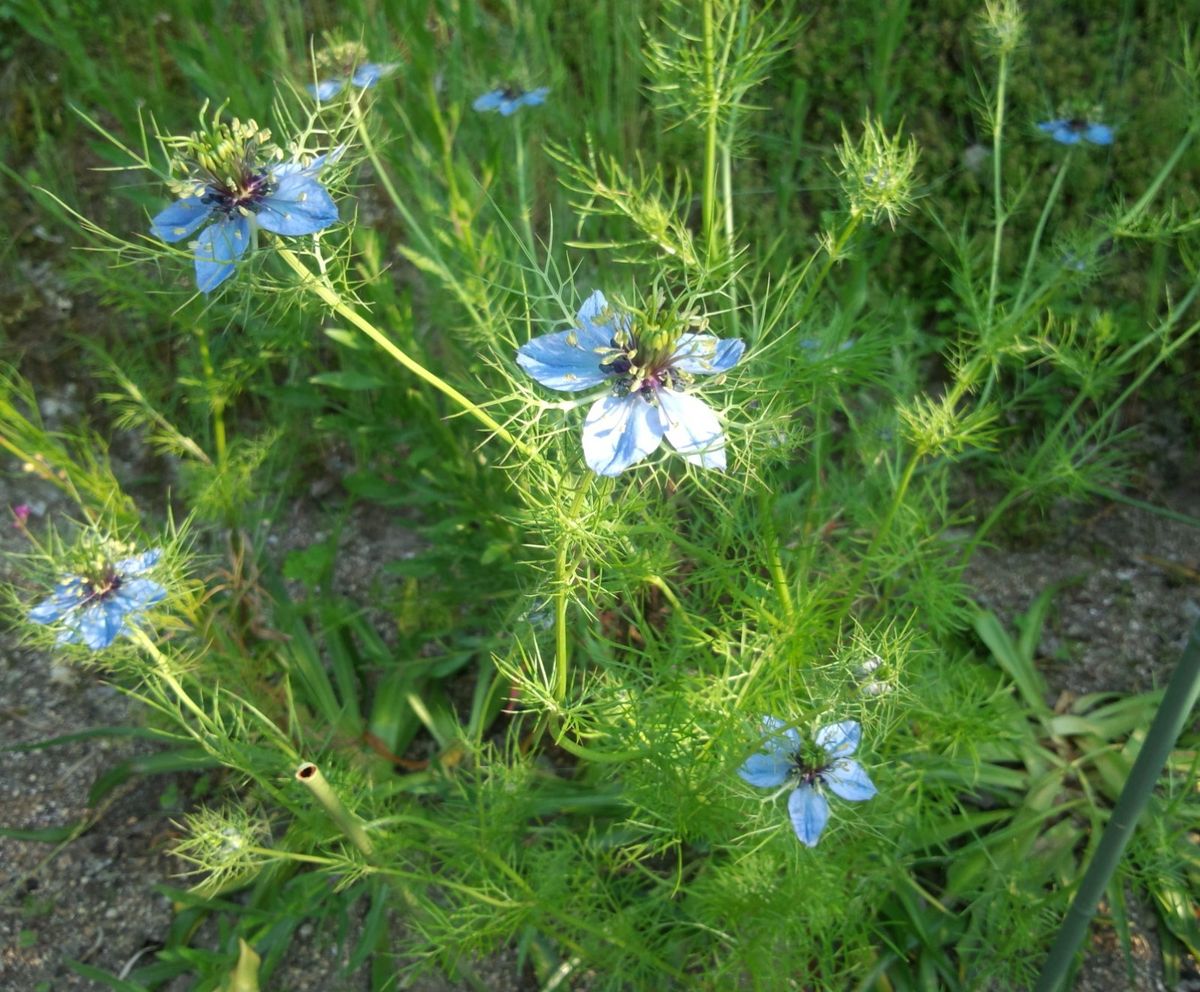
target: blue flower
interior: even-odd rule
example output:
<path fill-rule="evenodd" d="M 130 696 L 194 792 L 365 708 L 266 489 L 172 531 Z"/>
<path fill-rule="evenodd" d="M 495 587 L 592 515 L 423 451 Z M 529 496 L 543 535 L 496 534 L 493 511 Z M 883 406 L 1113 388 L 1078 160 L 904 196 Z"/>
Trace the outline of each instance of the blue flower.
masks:
<path fill-rule="evenodd" d="M 473 109 L 480 112 L 497 110 L 504 116 L 510 116 L 522 106 L 532 106 L 544 104 L 550 88 L 542 87 L 527 92 L 511 87 L 501 89 L 495 89 L 477 98 L 473 103 Z"/>
<path fill-rule="evenodd" d="M 385 76 L 393 72 L 399 63 L 378 63 L 368 62 L 357 66 L 349 76 L 349 82 L 360 88 L 369 88 L 374 86 Z M 306 89 L 315 99 L 321 102 L 328 101 L 341 92 L 347 81 L 345 77 L 319 80 L 316 84 L 307 84 Z"/>
<path fill-rule="evenodd" d="M 613 312 L 601 291 L 595 291 L 579 309 L 576 328 L 537 337 L 519 348 L 516 361 L 530 376 L 548 388 L 571 393 L 607 384 L 609 391 L 591 406 L 583 427 L 583 447 L 586 464 L 599 475 L 615 476 L 657 450 L 664 436 L 692 464 L 722 471 L 726 466 L 725 437 L 716 413 L 701 400 L 683 391 L 695 375 L 711 375 L 727 371 L 740 359 L 745 347 L 741 340 L 696 333 L 639 332 L 629 315 Z"/>
<path fill-rule="evenodd" d="M 165 242 L 174 243 L 201 231 L 193 245 L 197 286 L 203 293 L 211 293 L 229 277 L 261 228 L 277 235 L 297 236 L 318 232 L 339 220 L 337 207 L 316 177 L 329 156 L 322 155 L 306 166 L 296 161 L 260 167 L 255 161 L 253 143 L 230 169 L 205 168 L 205 178 L 194 182 L 190 193 L 152 218 L 151 232 Z"/>
<path fill-rule="evenodd" d="M 796 836 L 807 846 L 815 848 L 828 821 L 829 805 L 823 794 L 824 787 L 848 801 L 865 801 L 876 794 L 875 786 L 858 762 L 849 757 L 858 748 L 861 732 L 857 721 L 844 721 L 823 727 L 815 734 L 815 741 L 825 756 L 815 764 L 805 760 L 798 731 L 785 725 L 783 721 L 768 716 L 763 718 L 764 730 L 770 735 L 764 743 L 764 750 L 751 756 L 738 771 L 739 776 L 751 785 L 762 788 L 777 788 L 793 778 L 799 781 L 788 802 L 789 814 Z"/>
<path fill-rule="evenodd" d="M 30 610 L 29 617 L 34 623 L 45 624 L 61 621 L 62 629 L 58 636 L 58 643 L 82 643 L 96 651 L 107 647 L 136 621 L 136 613 L 166 597 L 166 590 L 156 582 L 139 576 L 153 567 L 161 557 L 161 550 L 157 549 L 116 562 L 101 569 L 93 577 L 71 576 L 57 582 L 54 594 Z"/>
<path fill-rule="evenodd" d="M 1078 144 L 1081 140 L 1100 145 L 1111 145 L 1114 139 L 1114 132 L 1110 126 L 1100 123 L 1093 123 L 1081 118 L 1048 120 L 1037 124 L 1038 128 L 1060 143 L 1070 145 Z"/>

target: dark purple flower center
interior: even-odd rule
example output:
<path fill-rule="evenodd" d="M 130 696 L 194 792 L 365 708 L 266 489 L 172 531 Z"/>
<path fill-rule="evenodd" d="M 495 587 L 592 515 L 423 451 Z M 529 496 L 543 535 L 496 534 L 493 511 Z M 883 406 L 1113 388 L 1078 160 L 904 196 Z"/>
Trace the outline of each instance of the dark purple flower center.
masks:
<path fill-rule="evenodd" d="M 110 569 L 98 576 L 84 578 L 81 584 L 84 594 L 79 605 L 88 606 L 103 602 L 117 592 L 121 587 L 123 580 L 121 575 Z"/>
<path fill-rule="evenodd" d="M 794 772 L 799 778 L 801 785 L 810 785 L 819 780 L 823 781 L 823 774 L 832 767 L 832 763 L 827 760 L 819 762 L 813 760 L 803 752 L 798 752 L 793 757 Z"/>
<path fill-rule="evenodd" d="M 611 339 L 609 349 L 600 363 L 601 372 L 613 378 L 613 391 L 615 395 L 624 396 L 636 392 L 649 403 L 655 400 L 657 390 L 665 386 L 681 389 L 687 382 L 686 374 L 672 366 L 672 353 L 670 349 L 645 347 L 629 330 L 618 330 Z"/>
<path fill-rule="evenodd" d="M 211 176 L 201 197 L 201 202 L 217 211 L 230 214 L 243 209 L 257 214 L 261 209 L 263 202 L 275 186 L 267 170 L 254 170 L 246 167 L 237 179 L 224 181 Z"/>
<path fill-rule="evenodd" d="M 1066 122 L 1066 126 L 1073 132 L 1080 133 L 1086 130 L 1090 127 L 1090 123 L 1086 119 L 1080 118 L 1072 118 Z"/>

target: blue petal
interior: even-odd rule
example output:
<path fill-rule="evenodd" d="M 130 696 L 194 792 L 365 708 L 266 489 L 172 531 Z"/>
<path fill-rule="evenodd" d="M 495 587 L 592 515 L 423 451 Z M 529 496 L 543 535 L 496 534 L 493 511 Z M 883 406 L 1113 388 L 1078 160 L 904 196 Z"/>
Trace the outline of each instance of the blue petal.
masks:
<path fill-rule="evenodd" d="M 292 236 L 310 234 L 323 229 L 338 221 L 338 210 L 325 188 L 307 172 L 310 168 L 284 173 L 281 178 L 275 173 L 278 183 L 274 191 L 262 200 L 256 218 L 258 225 L 275 234 Z"/>
<path fill-rule="evenodd" d="M 479 111 L 489 111 L 498 109 L 501 103 L 504 99 L 504 91 L 500 89 L 496 89 L 482 95 L 475 100 L 472 105 L 474 110 Z"/>
<path fill-rule="evenodd" d="M 1113 143 L 1114 135 L 1112 128 L 1106 125 L 1098 123 L 1094 123 L 1089 125 L 1084 133 L 1084 137 L 1089 141 L 1095 144 L 1104 145 L 1109 145 Z"/>
<path fill-rule="evenodd" d="M 827 801 L 810 785 L 806 784 L 798 787 L 789 797 L 788 806 L 790 818 L 797 837 L 807 846 L 815 848 L 828 821 L 829 809 Z"/>
<path fill-rule="evenodd" d="M 114 571 L 123 577 L 136 575 L 146 572 L 160 561 L 162 549 L 153 549 L 144 553 L 117 561 L 113 566 Z"/>
<path fill-rule="evenodd" d="M 37 624 L 48 624 L 63 617 L 82 602 L 86 595 L 81 578 L 73 576 L 57 582 L 55 592 L 30 610 L 29 619 Z"/>
<path fill-rule="evenodd" d="M 351 78 L 353 84 L 361 88 L 368 88 L 374 86 L 381 78 L 390 73 L 396 68 L 396 64 L 392 63 L 387 64 L 365 63 L 356 70 Z"/>
<path fill-rule="evenodd" d="M 539 336 L 518 348 L 517 362 L 530 376 L 546 387 L 561 391 L 573 392 L 593 387 L 605 381 L 608 377 L 600 368 L 600 356 L 596 349 L 608 348 L 610 341 L 609 335 L 593 325 L 585 324 L 577 328 Z"/>
<path fill-rule="evenodd" d="M 770 788 L 782 785 L 787 779 L 794 767 L 794 763 L 790 758 L 772 753 L 757 753 L 750 756 L 738 770 L 738 775 L 751 785 L 762 788 Z"/>
<path fill-rule="evenodd" d="M 795 729 L 787 726 L 783 721 L 771 716 L 764 716 L 761 721 L 764 738 L 761 752 L 751 756 L 737 773 L 750 784 L 766 788 L 781 785 L 787 778 L 794 766 L 794 758 L 801 745 L 799 734 Z"/>
<path fill-rule="evenodd" d="M 330 100 L 340 92 L 343 87 L 344 83 L 341 79 L 331 79 L 329 80 L 321 80 L 315 84 L 308 84 L 306 88 L 311 95 L 317 100 L 322 102 Z"/>
<path fill-rule="evenodd" d="M 816 743 L 828 753 L 831 758 L 838 758 L 847 756 L 854 753 L 860 741 L 861 735 L 861 728 L 857 721 L 849 720 L 826 726 L 817 731 L 815 737 Z"/>
<path fill-rule="evenodd" d="M 848 801 L 862 801 L 872 798 L 877 791 L 864 769 L 853 758 L 837 760 L 829 767 L 821 771 L 820 776 L 823 782 L 838 796 Z"/>
<path fill-rule="evenodd" d="M 614 476 L 640 461 L 659 446 L 664 430 L 657 406 L 644 400 L 637 392 L 623 397 L 608 395 L 596 401 L 589 411 L 583 427 L 583 447 L 585 460 L 589 467 L 599 475 Z"/>
<path fill-rule="evenodd" d="M 144 578 L 135 578 L 124 582 L 116 592 L 111 595 L 104 605 L 115 604 L 125 613 L 133 613 L 147 606 L 162 601 L 166 596 L 165 588 L 152 580 Z"/>
<path fill-rule="evenodd" d="M 764 734 L 770 735 L 764 743 L 767 750 L 771 750 L 793 756 L 801 748 L 801 742 L 799 734 L 795 728 L 788 726 L 786 722 L 770 715 L 762 717 L 761 723 Z"/>
<path fill-rule="evenodd" d="M 125 610 L 117 598 L 114 597 L 79 613 L 77 622 L 71 624 L 75 635 L 74 643 L 81 641 L 94 650 L 105 648 L 112 644 L 125 625 Z"/>
<path fill-rule="evenodd" d="M 151 222 L 151 233 L 165 242 L 174 243 L 191 235 L 208 219 L 212 212 L 212 207 L 202 202 L 200 197 L 188 196 L 175 202 L 156 215 Z"/>
<path fill-rule="evenodd" d="M 725 437 L 716 413 L 703 401 L 696 397 L 663 387 L 658 392 L 662 420 L 665 426 L 665 434 L 672 447 L 690 462 L 704 468 L 722 471 L 726 468 Z"/>
<path fill-rule="evenodd" d="M 671 358 L 671 365 L 687 373 L 707 375 L 721 373 L 733 367 L 740 359 L 745 349 L 744 343 L 739 339 L 719 339 L 712 335 L 687 333 L 682 336 Z"/>
<path fill-rule="evenodd" d="M 1069 121 L 1063 119 L 1042 122 L 1037 125 L 1041 130 L 1051 135 L 1054 140 L 1064 144 L 1077 144 L 1080 140 L 1080 135 L 1071 125 Z"/>
<path fill-rule="evenodd" d="M 240 214 L 226 215 L 203 231 L 195 244 L 195 269 L 198 288 L 205 293 L 211 293 L 233 273 L 236 261 L 243 255 L 249 246 L 250 228 L 248 220 Z"/>
<path fill-rule="evenodd" d="M 541 87 L 523 94 L 513 102 L 517 105 L 527 105 L 532 106 L 544 104 L 549 91 L 549 87 Z"/>
<path fill-rule="evenodd" d="M 502 116 L 509 117 L 520 107 L 519 97 L 515 98 L 502 97 L 497 108 Z"/>

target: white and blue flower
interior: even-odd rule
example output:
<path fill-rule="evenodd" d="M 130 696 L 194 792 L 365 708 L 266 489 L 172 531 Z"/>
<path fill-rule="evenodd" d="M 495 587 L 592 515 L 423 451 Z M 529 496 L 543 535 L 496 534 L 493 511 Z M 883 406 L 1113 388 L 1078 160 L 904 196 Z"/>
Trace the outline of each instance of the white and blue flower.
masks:
<path fill-rule="evenodd" d="M 197 168 L 203 177 L 192 181 L 188 194 L 156 215 L 151 222 L 151 232 L 166 243 L 175 243 L 200 232 L 193 245 L 197 287 L 204 293 L 212 292 L 233 274 L 237 263 L 250 247 L 259 228 L 278 235 L 293 236 L 312 234 L 338 221 L 338 208 L 316 177 L 329 156 L 322 155 L 306 166 L 297 161 L 260 166 L 255 159 L 256 144 L 250 141 L 235 160 L 210 160 Z"/>
<path fill-rule="evenodd" d="M 675 450 L 693 464 L 722 471 L 726 466 L 725 436 L 717 415 L 704 401 L 686 392 L 694 376 L 719 374 L 733 367 L 744 353 L 744 342 L 700 333 L 640 332 L 630 315 L 612 310 L 601 291 L 596 291 L 581 305 L 574 328 L 533 338 L 518 350 L 517 363 L 541 385 L 567 393 L 606 385 L 609 390 L 592 404 L 583 426 L 583 447 L 586 464 L 599 475 L 614 477 L 654 452 L 665 438 Z"/>
<path fill-rule="evenodd" d="M 778 788 L 793 780 L 797 783 L 788 800 L 789 814 L 794 831 L 801 842 L 810 847 L 816 846 L 828 821 L 830 809 L 823 792 L 827 789 L 844 800 L 864 801 L 876 795 L 876 788 L 857 761 L 849 757 L 857 749 L 861 735 L 860 725 L 855 721 L 843 721 L 823 727 L 815 734 L 815 743 L 823 754 L 815 763 L 805 756 L 799 734 L 780 720 L 769 716 L 763 718 L 763 728 L 768 735 L 762 751 L 751 756 L 738 770 L 739 776 L 751 785 L 762 788 Z"/>
<path fill-rule="evenodd" d="M 542 87 L 529 91 L 523 91 L 514 87 L 497 88 L 482 95 L 473 102 L 473 109 L 477 111 L 497 111 L 504 116 L 510 116 L 523 106 L 543 105 L 549 92 L 549 87 Z"/>
<path fill-rule="evenodd" d="M 1063 144 L 1074 145 L 1084 141 L 1099 145 L 1112 145 L 1114 138 L 1113 128 L 1108 125 L 1089 121 L 1082 118 L 1062 118 L 1038 123 L 1038 128 L 1049 135 L 1056 141 Z"/>
<path fill-rule="evenodd" d="M 100 568 L 91 576 L 73 575 L 59 581 L 52 595 L 31 609 L 29 619 L 43 625 L 57 623 L 61 626 L 58 643 L 81 643 L 96 651 L 108 647 L 121 634 L 129 631 L 143 609 L 166 598 L 166 589 L 153 580 L 141 576 L 155 565 L 161 556 L 161 550 L 155 549 Z"/>

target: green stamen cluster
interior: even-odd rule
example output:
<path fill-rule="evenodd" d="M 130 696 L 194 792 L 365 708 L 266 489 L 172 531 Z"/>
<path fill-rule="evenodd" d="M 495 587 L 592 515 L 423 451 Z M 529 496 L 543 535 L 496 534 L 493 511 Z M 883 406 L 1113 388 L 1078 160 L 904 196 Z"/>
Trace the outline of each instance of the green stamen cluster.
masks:
<path fill-rule="evenodd" d="M 362 44 L 355 42 L 331 43 L 314 56 L 314 65 L 319 74 L 326 71 L 338 75 L 350 75 L 354 69 L 368 60 L 368 51 Z"/>
<path fill-rule="evenodd" d="M 904 143 L 900 135 L 889 136 L 878 122 L 867 119 L 861 139 L 855 144 L 844 130 L 844 144 L 837 150 L 841 163 L 840 178 L 853 215 L 867 217 L 873 224 L 884 217 L 894 227 L 896 218 L 910 209 L 914 198 L 913 179 L 918 152 L 914 142 Z"/>
<path fill-rule="evenodd" d="M 281 158 L 283 153 L 270 142 L 271 132 L 252 119 L 242 122 L 238 117 L 226 122 L 215 116 L 211 123 L 188 135 L 166 139 L 166 144 L 173 149 L 172 169 L 194 177 L 197 171 L 202 173 L 206 182 L 236 190 L 257 161 L 263 158 Z"/>

